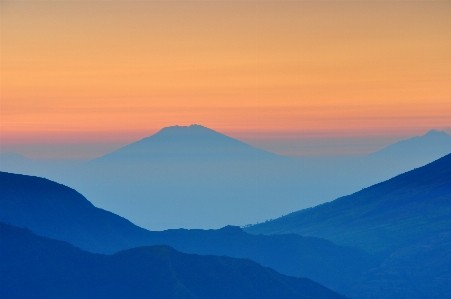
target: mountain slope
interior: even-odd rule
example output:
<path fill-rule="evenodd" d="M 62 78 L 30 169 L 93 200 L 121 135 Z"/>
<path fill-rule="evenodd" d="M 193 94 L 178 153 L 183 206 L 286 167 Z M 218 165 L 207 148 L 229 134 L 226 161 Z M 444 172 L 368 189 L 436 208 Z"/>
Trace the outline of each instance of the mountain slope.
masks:
<path fill-rule="evenodd" d="M 359 277 L 362 272 L 375 264 L 376 259 L 361 250 L 338 246 L 329 241 L 296 235 L 257 236 L 243 232 L 241 228 L 228 226 L 218 230 L 188 230 L 184 229 L 160 231 L 147 231 L 114 214 L 95 207 L 89 201 L 76 191 L 63 185 L 41 178 L 0 172 L 0 221 L 27 228 L 39 235 L 65 241 L 85 250 L 100 253 L 112 253 L 137 246 L 165 244 L 185 253 L 224 255 L 239 258 L 249 258 L 284 274 L 299 277 L 308 277 L 338 291 L 345 290 L 351 281 Z"/>
<path fill-rule="evenodd" d="M 367 156 L 367 158 L 376 159 L 380 159 L 401 160 L 402 163 L 419 163 L 418 166 L 424 165 L 448 154 L 451 153 L 451 136 L 443 131 L 431 130 L 422 136 L 418 136 L 408 139 L 400 141 L 374 153 Z"/>
<path fill-rule="evenodd" d="M 242 225 L 280 216 L 304 205 L 298 195 L 306 185 L 299 184 L 296 175 L 300 170 L 300 166 L 289 158 L 276 155 L 253 147 L 210 129 L 197 125 L 185 127 L 176 126 L 164 128 L 155 134 L 85 164 L 78 175 L 64 182 L 82 192 L 96 204 L 129 219 L 140 226 L 154 230 L 173 228 L 218 228 L 228 225 Z"/>
<path fill-rule="evenodd" d="M 389 299 L 406 298 L 447 298 L 451 291 L 451 259 L 451 237 L 449 233 L 449 225 L 445 227 L 431 228 L 426 221 L 421 228 L 426 228 L 429 233 L 418 233 L 418 229 L 409 231 L 408 227 L 401 227 L 401 231 L 405 231 L 418 237 L 405 239 L 400 246 L 391 246 L 376 258 L 356 249 L 339 246 L 327 241 L 311 237 L 303 237 L 294 234 L 282 235 L 251 235 L 236 227 L 228 227 L 218 230 L 170 230 L 159 232 L 147 232 L 143 238 L 139 240 L 141 245 L 166 244 L 186 253 L 210 254 L 249 258 L 285 274 L 310 278 L 330 288 L 353 298 L 385 298 Z M 96 214 L 78 209 L 79 214 L 76 218 L 63 216 L 73 211 L 72 205 L 79 200 L 88 201 L 81 196 L 73 197 L 64 196 L 59 198 L 67 209 L 54 210 L 47 206 L 53 201 L 41 200 L 42 205 L 37 211 L 44 211 L 40 218 L 35 218 L 36 222 L 47 220 L 55 220 L 53 227 L 60 226 L 70 230 L 59 236 L 96 235 L 99 226 L 105 233 L 111 220 L 103 219 L 104 224 L 98 226 L 88 219 Z M 21 197 L 17 193 L 9 198 L 22 205 L 28 206 L 33 197 Z M 6 214 L 23 215 L 20 208 L 6 210 Z M 65 222 L 76 222 L 78 221 L 94 224 L 93 226 L 70 225 Z M 6 175 L 35 179 L 38 186 L 38 181 L 45 181 L 51 184 L 56 184 L 43 179 L 10 174 Z M 361 232 L 360 239 L 352 235 L 352 230 L 350 238 L 360 242 L 366 238 L 365 232 Z M 20 192 L 28 186 L 17 181 L 16 191 Z M 104 249 L 118 248 L 113 239 Z M 35 222 L 26 222 L 30 229 L 39 224 Z M 372 230 L 368 230 L 368 238 L 374 240 Z M 7 197 L 0 187 L 0 199 Z M 43 190 L 51 190 L 51 186 L 45 184 Z M 88 203 L 86 206 L 94 210 L 98 209 Z M 0 210 L 5 211 L 4 207 L 0 201 Z M 112 237 L 116 228 L 112 226 Z M 58 184 L 58 188 L 68 188 Z M 373 247 L 380 246 L 375 241 Z M 435 181 L 443 176 L 437 175 Z M 108 214 L 112 217 L 119 217 L 113 214 Z M 92 242 L 100 241 L 91 238 Z M 34 189 L 39 194 L 39 188 Z M 80 239 L 73 237 L 72 241 Z"/>
<path fill-rule="evenodd" d="M 429 298 L 433 299 L 438 298 L 451 298 L 451 230 L 444 231 L 430 234 L 395 249 L 391 251 L 379 266 L 372 268 L 364 273 L 361 278 L 355 281 L 353 286 L 347 290 L 348 296 L 355 298 L 385 298 L 389 299 L 408 298 Z"/>
<path fill-rule="evenodd" d="M 451 153 L 451 136 L 442 131 L 431 130 L 424 135 L 413 137 L 409 139 L 403 140 L 388 146 L 381 150 L 363 157 L 355 162 L 353 173 L 357 176 L 366 177 L 371 184 L 365 185 L 368 186 L 422 166 L 430 163 L 446 155 Z"/>
<path fill-rule="evenodd" d="M 425 135 L 398 142 L 376 153 L 363 157 L 344 158 L 340 157 L 302 157 L 297 161 L 260 150 L 210 129 L 197 125 L 183 127 L 177 126 L 164 128 L 159 132 L 104 156 L 85 163 L 81 161 L 39 161 L 7 154 L 0 154 L 0 170 L 45 177 L 74 188 L 85 195 L 96 205 L 122 216 L 147 229 L 160 230 L 171 228 L 218 228 L 228 225 L 242 226 L 277 218 L 297 210 L 313 206 L 359 190 L 430 162 L 451 151 L 451 136 L 443 132 L 431 131 Z"/>
<path fill-rule="evenodd" d="M 451 136 L 445 132 L 441 131 L 431 130 L 427 134 L 399 141 L 373 153 L 363 156 L 298 156 L 292 158 L 301 164 L 303 169 L 308 175 L 307 180 L 315 182 L 321 182 L 323 185 L 315 185 L 316 191 L 309 194 L 306 193 L 305 196 L 317 196 L 316 199 L 317 204 L 335 199 L 386 180 L 403 173 L 425 165 L 451 153 Z M 323 188 L 326 183 L 328 188 Z"/>
<path fill-rule="evenodd" d="M 295 212 L 279 219 L 247 228 L 247 232 L 268 234 L 281 233 L 294 233 L 325 238 L 342 245 L 356 246 L 371 252 L 379 252 L 421 239 L 428 235 L 446 231 L 451 227 L 451 154 L 422 167 L 408 172 L 350 195 L 316 207 Z"/>
<path fill-rule="evenodd" d="M 345 298 L 310 280 L 287 277 L 250 261 L 224 257 L 189 255 L 180 253 L 167 246 L 143 247 L 123 251 L 111 256 L 97 255 L 82 251 L 64 242 L 39 237 L 26 230 L 0 223 L 0 286 L 0 294 L 2 298 L 144 298 L 205 298 L 288 298 L 313 298 L 324 299 Z"/>
<path fill-rule="evenodd" d="M 181 161 L 185 160 L 194 161 L 231 161 L 266 159 L 277 159 L 286 160 L 287 158 L 256 148 L 242 142 L 200 125 L 193 125 L 189 126 L 174 126 L 164 128 L 152 136 L 143 139 L 128 145 L 120 149 L 93 160 L 91 163 L 114 162 L 119 163 L 124 162 L 128 163 L 133 162 L 147 163 L 151 162 L 174 161 Z"/>
<path fill-rule="evenodd" d="M 147 236 L 148 231 L 138 227 L 127 220 L 110 212 L 95 207 L 78 192 L 70 188 L 43 178 L 0 172 L 0 221 L 31 229 L 36 234 L 69 242 L 89 251 L 110 253 L 135 246 L 142 245 L 142 241 Z"/>

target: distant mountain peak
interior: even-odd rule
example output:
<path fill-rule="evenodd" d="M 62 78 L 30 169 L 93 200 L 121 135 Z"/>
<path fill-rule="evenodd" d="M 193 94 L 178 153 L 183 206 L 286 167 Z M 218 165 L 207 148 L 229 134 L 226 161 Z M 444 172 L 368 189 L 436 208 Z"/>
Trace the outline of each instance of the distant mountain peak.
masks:
<path fill-rule="evenodd" d="M 201 130 L 213 131 L 213 130 L 204 126 L 196 124 L 192 124 L 188 126 L 173 125 L 175 126 L 172 126 L 164 127 L 158 132 L 169 131 L 176 131 Z"/>
<path fill-rule="evenodd" d="M 385 155 L 386 158 L 390 156 L 399 160 L 414 159 L 418 161 L 422 165 L 429 163 L 451 152 L 451 136 L 445 132 L 432 129 L 425 134 L 420 136 L 416 136 L 411 138 L 399 141 L 386 147 L 381 150 L 367 155 L 370 157 L 375 157 Z"/>
<path fill-rule="evenodd" d="M 196 124 L 192 124 L 188 126 L 171 126 L 163 128 L 155 134 L 130 144 L 114 152 L 108 154 L 95 160 L 101 159 L 104 161 L 108 159 L 113 159 L 125 161 L 138 160 L 143 161 L 174 160 L 196 161 L 208 159 L 211 161 L 216 159 L 217 161 L 232 160 L 236 161 L 250 158 L 253 162 L 256 158 L 268 158 L 272 159 L 280 157 L 272 153 L 259 149 L 253 147 L 247 144 L 204 126 Z"/>
<path fill-rule="evenodd" d="M 169 135 L 173 136 L 184 135 L 194 135 L 207 134 L 211 134 L 224 135 L 220 133 L 204 126 L 196 124 L 192 124 L 188 126 L 181 126 L 177 125 L 173 126 L 165 127 L 153 135 L 148 137 L 149 138 L 153 137 L 154 136 L 165 136 Z"/>
<path fill-rule="evenodd" d="M 433 129 L 429 131 L 424 135 L 422 136 L 426 137 L 451 137 L 450 135 L 443 131 L 440 131 Z"/>
<path fill-rule="evenodd" d="M 137 147 L 145 147 L 149 149 L 161 148 L 163 147 L 168 152 L 184 150 L 202 150 L 202 148 L 210 148 L 215 147 L 219 149 L 236 146 L 240 147 L 244 146 L 249 147 L 240 141 L 208 128 L 197 124 L 193 124 L 189 126 L 173 126 L 165 127 L 153 135 L 131 144 L 130 146 Z"/>

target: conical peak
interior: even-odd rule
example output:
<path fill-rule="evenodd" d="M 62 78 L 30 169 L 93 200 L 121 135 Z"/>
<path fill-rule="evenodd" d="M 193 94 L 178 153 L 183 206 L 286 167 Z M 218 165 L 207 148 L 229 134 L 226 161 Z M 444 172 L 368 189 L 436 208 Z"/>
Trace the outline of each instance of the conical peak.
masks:
<path fill-rule="evenodd" d="M 180 126 L 178 125 L 166 127 L 162 128 L 157 134 L 162 133 L 180 133 L 199 132 L 203 132 L 201 131 L 208 132 L 216 132 L 214 131 L 201 125 L 196 124 L 192 124 L 188 126 Z"/>
<path fill-rule="evenodd" d="M 205 129 L 210 130 L 210 129 L 204 126 L 196 124 L 192 124 L 188 126 L 183 126 L 177 125 L 165 127 L 160 130 L 160 131 L 167 130 L 177 130 L 200 129 Z"/>
<path fill-rule="evenodd" d="M 256 157 L 276 159 L 276 155 L 255 148 L 247 144 L 201 125 L 194 124 L 189 126 L 175 126 L 165 127 L 155 134 L 128 145 L 112 153 L 106 155 L 102 157 L 108 159 L 151 160 L 187 160 L 195 161 L 202 160 L 239 160 L 248 159 L 255 160 Z"/>
<path fill-rule="evenodd" d="M 442 137 L 449 136 L 446 132 L 442 131 L 438 131 L 438 130 L 433 129 L 429 131 L 423 136 L 428 137 Z"/>

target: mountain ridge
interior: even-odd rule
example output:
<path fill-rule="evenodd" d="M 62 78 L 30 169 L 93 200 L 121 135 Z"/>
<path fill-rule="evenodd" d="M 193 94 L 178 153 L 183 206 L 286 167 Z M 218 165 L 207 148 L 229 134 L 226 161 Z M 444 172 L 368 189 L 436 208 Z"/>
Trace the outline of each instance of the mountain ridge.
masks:
<path fill-rule="evenodd" d="M 136 226 L 129 221 L 110 212 L 97 208 L 78 192 L 63 185 L 41 178 L 0 172 L 0 221 L 29 229 L 39 235 L 69 242 L 82 249 L 97 253 L 109 254 L 134 247 L 166 244 L 184 253 L 210 255 L 223 255 L 239 258 L 248 258 L 267 266 L 287 275 L 310 278 L 336 290 L 342 290 L 347 283 L 359 276 L 361 272 L 375 264 L 376 260 L 362 250 L 338 246 L 329 241 L 316 238 L 293 235 L 267 236 L 257 236 L 246 233 L 239 227 L 229 226 L 216 230 L 186 229 L 174 229 L 163 231 L 148 231 Z M 335 270 L 346 267 L 347 271 L 342 273 Z"/>
<path fill-rule="evenodd" d="M 446 298 L 451 292 L 449 281 L 451 265 L 451 242 L 449 208 L 449 175 L 451 167 L 449 155 L 429 165 L 407 173 L 407 179 L 399 176 L 393 184 L 393 179 L 363 190 L 370 202 L 363 210 L 337 213 L 346 218 L 335 223 L 323 221 L 329 219 L 336 220 L 335 207 L 305 220 L 315 220 L 325 222 L 328 232 L 343 239 L 346 235 L 335 234 L 332 229 L 344 229 L 348 232 L 347 239 L 351 239 L 355 243 L 340 243 L 357 246 L 366 245 L 379 254 L 371 256 L 360 250 L 336 245 L 327 240 L 290 234 L 260 235 L 249 235 L 237 227 L 228 226 L 218 230 L 190 230 L 184 229 L 153 232 L 146 236 L 146 244 L 139 245 L 167 244 L 181 251 L 188 253 L 226 255 L 243 258 L 248 258 L 287 274 L 312 278 L 328 287 L 353 298 L 380 298 L 395 299 L 404 297 L 415 298 Z M 355 225 L 355 219 L 369 217 L 368 226 Z M 344 198 L 352 208 L 358 200 L 353 194 Z M 77 233 L 87 235 L 89 231 L 80 231 L 79 227 L 73 225 L 71 234 Z M 376 211 L 387 211 L 387 202 L 389 210 L 382 218 L 383 227 Z M 351 223 L 357 227 L 357 232 L 342 226 Z M 424 202 L 426 197 L 433 201 L 427 206 L 416 204 Z M 100 233 L 105 233 L 105 229 L 114 230 L 110 225 L 105 225 Z M 418 209 L 428 217 L 418 218 Z M 15 188 L 23 193 L 24 186 L 19 184 Z M 55 215 L 49 209 L 44 209 L 49 216 Z M 382 204 L 376 199 L 383 195 Z M 15 201 L 20 202 L 20 197 L 14 195 Z M 0 181 L 0 193 L 2 189 L 3 177 Z M 72 227 L 58 223 L 58 227 Z M 5 211 L 0 201 L 0 211 Z M 6 199 L 3 192 L 0 200 Z M 16 212 L 20 214 L 23 210 L 19 208 Z M 6 214 L 13 215 L 10 210 Z M 63 220 L 71 220 L 69 216 Z M 50 219 L 46 215 L 43 219 Z M 407 194 L 408 198 L 402 198 Z"/>
<path fill-rule="evenodd" d="M 376 251 L 399 245 L 410 238 L 421 237 L 422 231 L 439 231 L 441 227 L 451 226 L 451 163 L 451 154 L 450 154 L 429 164 L 405 173 L 347 196 L 341 197 L 331 202 L 322 204 L 312 208 L 301 210 L 275 220 L 245 228 L 245 231 L 253 233 L 295 233 L 326 238 L 342 245 L 356 246 L 372 252 L 376 248 L 371 248 L 374 244 L 387 243 Z M 421 223 L 432 217 L 427 227 L 415 226 L 419 231 L 405 230 L 401 237 L 393 230 L 396 225 L 400 226 L 407 225 L 403 219 L 411 219 L 412 217 Z M 369 234 L 368 229 L 374 230 L 372 235 L 374 239 L 363 240 L 357 245 L 356 237 L 363 233 Z M 350 231 L 358 234 L 351 237 Z M 437 229 L 433 225 L 438 225 Z"/>
<path fill-rule="evenodd" d="M 419 162 L 423 164 L 429 163 L 438 158 L 451 153 L 451 136 L 445 132 L 432 129 L 425 134 L 420 136 L 416 136 L 403 140 L 401 140 L 382 149 L 373 153 L 368 154 L 366 157 L 372 158 L 381 157 L 385 155 L 399 155 L 396 157 L 403 159 L 410 159 L 414 157 L 423 161 Z M 424 163 L 427 159 L 434 159 L 425 163 Z M 427 154 L 427 157 L 422 157 L 422 155 Z"/>
<path fill-rule="evenodd" d="M 84 194 L 97 206 L 116 213 L 147 229 L 160 230 L 175 228 L 218 228 L 228 225 L 243 226 L 252 223 L 258 223 L 341 197 L 427 163 L 439 157 L 442 153 L 422 149 L 421 143 L 433 143 L 432 148 L 448 149 L 440 144 L 423 139 L 436 136 L 451 140 L 451 136 L 435 131 L 410 139 L 421 140 L 418 145 L 401 146 L 417 154 L 413 156 L 405 153 L 397 154 L 390 149 L 389 154 L 382 154 L 352 159 L 331 159 L 323 160 L 304 158 L 299 161 L 260 150 L 205 127 L 196 125 L 163 128 L 160 132 L 101 158 L 84 163 L 58 163 L 54 165 L 41 161 L 29 160 L 22 163 L 2 163 L 1 168 L 9 171 L 46 177 L 72 187 Z"/>
<path fill-rule="evenodd" d="M 126 219 L 107 211 L 96 207 L 78 192 L 71 188 L 44 178 L 0 172 L 0 189 L 1 193 L 0 204 L 0 221 L 23 227 L 31 228 L 36 234 L 67 241 L 73 244 L 77 244 L 82 248 L 96 252 L 110 252 L 112 247 L 113 251 L 123 249 L 125 245 L 132 247 L 139 244 L 140 240 L 145 237 L 147 230 L 138 227 Z M 75 234 L 76 231 L 87 231 L 89 227 L 98 227 L 88 234 Z M 89 217 L 80 218 L 80 215 L 88 215 Z M 114 233 L 110 230 L 114 226 Z"/>
<path fill-rule="evenodd" d="M 27 230 L 0 223 L 0 234 L 2 241 L 0 245 L 0 296 L 6 298 L 131 298 L 144 298 L 150 296 L 154 298 L 177 299 L 193 298 L 200 299 L 216 298 L 221 299 L 244 298 L 282 298 L 287 299 L 296 298 L 339 299 L 344 297 L 308 279 L 293 278 L 282 275 L 271 269 L 263 267 L 254 262 L 226 257 L 191 255 L 181 253 L 167 246 L 140 247 L 119 252 L 113 255 L 102 255 L 89 253 L 74 247 L 68 243 L 37 236 Z"/>
<path fill-rule="evenodd" d="M 91 162 L 99 162 L 114 161 L 119 162 L 124 159 L 138 160 L 144 163 L 146 159 L 164 159 L 177 160 L 190 158 L 195 160 L 202 159 L 220 158 L 226 160 L 247 158 L 256 159 L 275 159 L 279 158 L 284 159 L 288 158 L 259 149 L 233 138 L 203 126 L 194 124 L 189 126 L 173 126 L 162 128 L 159 132 L 127 145 L 115 151 L 98 158 L 91 160 Z M 155 160 L 150 161 L 155 162 Z"/>

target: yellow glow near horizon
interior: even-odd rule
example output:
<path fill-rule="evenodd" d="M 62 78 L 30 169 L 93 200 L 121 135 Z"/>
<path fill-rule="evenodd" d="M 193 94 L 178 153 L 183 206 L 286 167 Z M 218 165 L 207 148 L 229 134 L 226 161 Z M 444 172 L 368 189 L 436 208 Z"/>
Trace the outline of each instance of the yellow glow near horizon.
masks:
<path fill-rule="evenodd" d="M 359 136 L 416 133 L 432 128 L 451 128 L 451 2 L 369 2 L 225 1 L 210 2 L 202 1 L 61 2 L 1 1 L 1 139 L 3 143 L 28 143 L 57 140 L 85 142 L 91 140 L 119 141 L 147 135 L 165 126 L 197 123 L 236 136 L 252 137 L 259 136 Z"/>

